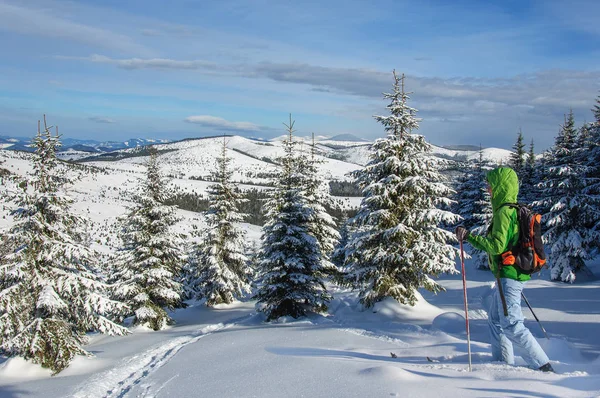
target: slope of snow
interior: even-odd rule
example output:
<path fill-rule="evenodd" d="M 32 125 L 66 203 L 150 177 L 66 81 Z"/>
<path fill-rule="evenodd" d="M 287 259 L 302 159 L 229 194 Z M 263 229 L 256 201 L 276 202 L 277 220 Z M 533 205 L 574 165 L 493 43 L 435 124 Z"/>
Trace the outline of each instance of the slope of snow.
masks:
<path fill-rule="evenodd" d="M 94 334 L 86 348 L 96 355 L 92 358 L 78 357 L 68 369 L 53 378 L 50 372 L 20 358 L 0 357 L 0 396 L 15 397 L 168 397 L 306 396 L 315 397 L 415 396 L 420 397 L 495 397 L 518 396 L 553 397 L 591 397 L 600 395 L 600 280 L 572 284 L 552 283 L 546 271 L 528 283 L 525 293 L 551 339 L 546 339 L 527 307 L 523 308 L 527 325 L 548 354 L 558 374 L 545 374 L 522 367 L 490 362 L 486 311 L 489 305 L 493 277 L 489 272 L 477 270 L 467 261 L 467 278 L 473 371 L 469 373 L 461 275 L 443 276 L 440 283 L 448 290 L 437 295 L 424 291 L 415 307 L 403 306 L 388 298 L 369 310 L 360 307 L 356 292 L 338 289 L 327 313 L 296 320 L 284 318 L 269 324 L 254 309 L 254 302 L 250 300 L 210 309 L 196 302 L 171 314 L 178 324 L 166 330 L 154 332 L 136 328 L 131 336 L 115 337 Z M 94 247 L 109 255 L 118 246 L 116 226 L 118 218 L 127 213 L 131 194 L 144 174 L 143 158 L 132 158 L 114 162 L 97 162 L 67 172 L 78 178 L 70 190 L 76 201 L 72 210 L 94 221 L 92 232 Z M 181 175 L 198 171 L 219 153 L 221 140 L 175 143 L 183 148 L 178 151 L 160 155 L 172 172 Z M 282 149 L 277 143 L 255 144 L 239 137 L 229 144 L 253 156 L 239 154 L 240 177 L 246 164 L 271 165 L 254 157 L 277 155 Z M 31 171 L 30 154 L 0 151 L 0 163 L 12 172 L 22 175 Z M 204 223 L 202 214 L 180 211 L 177 231 L 188 232 Z M 209 183 L 177 177 L 172 184 L 203 193 Z M 261 232 L 260 227 L 244 224 L 249 241 L 258 242 Z M 341 162 L 325 163 L 323 173 L 340 174 Z M 0 206 L 0 227 L 9 225 L 8 209 Z M 600 260 L 587 265 L 596 275 L 600 275 Z M 3 184 L 0 188 L 1 197 L 16 186 Z M 516 365 L 525 364 L 519 356 Z"/>
<path fill-rule="evenodd" d="M 452 150 L 432 145 L 433 149 L 433 154 L 447 158 L 460 161 L 473 160 L 479 160 L 479 151 Z M 486 148 L 482 149 L 482 159 L 498 164 L 507 164 L 508 161 L 512 152 L 508 150 L 496 148 Z"/>
<path fill-rule="evenodd" d="M 158 146 L 160 150 L 166 150 L 158 156 L 165 174 L 184 179 L 189 178 L 206 178 L 216 166 L 216 160 L 221 154 L 223 142 L 223 137 L 199 139 L 182 141 Z M 233 179 L 237 182 L 251 182 L 255 184 L 268 184 L 270 175 L 277 170 L 276 160 L 284 155 L 282 143 L 278 141 L 268 142 L 257 141 L 238 136 L 225 137 L 227 145 L 227 156 L 231 158 L 234 171 Z M 318 155 L 315 157 L 324 163 L 319 164 L 319 169 L 324 180 L 349 180 L 348 173 L 361 167 L 358 165 Z M 147 160 L 147 156 L 140 156 L 123 159 L 115 162 L 91 162 L 94 166 L 112 168 L 127 171 L 133 171 L 138 170 L 138 165 L 143 165 Z M 302 150 L 309 151 L 309 146 L 303 145 Z"/>
<path fill-rule="evenodd" d="M 522 367 L 491 362 L 487 333 L 485 306 L 491 292 L 491 274 L 475 270 L 467 263 L 471 328 L 472 372 L 468 371 L 467 348 L 460 276 L 449 276 L 441 280 L 447 291 L 436 296 L 426 291 L 415 307 L 406 307 L 389 299 L 368 310 L 361 308 L 353 291 L 337 290 L 328 314 L 314 315 L 298 320 L 283 318 L 271 324 L 264 323 L 263 316 L 255 313 L 252 301 L 209 309 L 198 303 L 172 314 L 178 325 L 160 332 L 134 331 L 133 335 L 122 337 L 93 336 L 89 349 L 97 355 L 93 358 L 78 358 L 71 367 L 55 377 L 22 359 L 9 359 L 0 367 L 0 390 L 11 396 L 135 397 L 164 396 L 190 397 L 287 396 L 329 397 L 333 396 L 504 397 L 508 396 L 587 397 L 600 395 L 600 346 L 595 333 L 600 325 L 600 295 L 594 293 L 600 286 L 598 282 L 581 285 L 556 284 L 543 280 L 532 280 L 525 292 L 550 335 L 550 341 L 544 338 L 536 322 L 529 318 L 526 323 L 548 353 L 558 374 L 547 374 Z M 519 356 L 517 365 L 524 365 Z"/>

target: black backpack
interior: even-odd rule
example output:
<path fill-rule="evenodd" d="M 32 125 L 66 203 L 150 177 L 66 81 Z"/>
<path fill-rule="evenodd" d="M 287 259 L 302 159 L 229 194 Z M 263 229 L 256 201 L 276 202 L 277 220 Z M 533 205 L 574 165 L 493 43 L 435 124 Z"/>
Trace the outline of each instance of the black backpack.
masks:
<path fill-rule="evenodd" d="M 532 274 L 540 271 L 546 263 L 546 256 L 542 240 L 541 227 L 541 215 L 532 211 L 527 205 L 516 203 L 505 203 L 500 206 L 507 206 L 513 208 L 517 211 L 517 218 L 519 225 L 519 236 L 516 244 L 507 251 L 501 254 L 503 265 L 510 265 L 516 267 L 523 273 L 528 274 Z"/>

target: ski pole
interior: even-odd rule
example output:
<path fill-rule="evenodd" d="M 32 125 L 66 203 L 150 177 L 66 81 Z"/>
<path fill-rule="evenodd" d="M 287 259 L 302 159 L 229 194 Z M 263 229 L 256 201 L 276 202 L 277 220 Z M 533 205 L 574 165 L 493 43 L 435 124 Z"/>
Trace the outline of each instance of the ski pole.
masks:
<path fill-rule="evenodd" d="M 461 260 L 462 280 L 463 284 L 464 306 L 465 311 L 466 329 L 468 346 L 468 350 L 469 372 L 473 371 L 472 370 L 471 361 L 471 355 L 470 334 L 468 312 L 467 291 L 466 286 L 466 277 L 464 259 L 464 253 L 463 242 L 464 241 L 460 240 L 460 254 Z"/>
<path fill-rule="evenodd" d="M 523 292 L 521 292 L 521 294 L 524 300 L 529 308 L 535 319 L 538 323 L 540 327 L 545 335 L 546 338 L 549 339 L 549 337 L 545 329 L 536 315 L 533 310 L 530 304 L 525 296 Z"/>

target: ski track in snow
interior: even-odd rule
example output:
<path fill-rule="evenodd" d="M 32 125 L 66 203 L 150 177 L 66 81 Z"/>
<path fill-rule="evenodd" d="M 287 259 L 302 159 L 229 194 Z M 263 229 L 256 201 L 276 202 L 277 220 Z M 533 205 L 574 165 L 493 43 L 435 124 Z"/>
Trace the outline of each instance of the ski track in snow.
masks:
<path fill-rule="evenodd" d="M 159 344 L 139 354 L 124 360 L 122 365 L 111 369 L 89 379 L 76 389 L 72 396 L 76 398 L 101 397 L 125 397 L 131 388 L 139 384 L 149 375 L 164 365 L 175 356 L 180 349 L 218 331 L 228 328 L 234 325 L 220 323 L 206 326 L 191 335 L 174 338 Z M 153 386 L 147 386 L 148 390 Z"/>

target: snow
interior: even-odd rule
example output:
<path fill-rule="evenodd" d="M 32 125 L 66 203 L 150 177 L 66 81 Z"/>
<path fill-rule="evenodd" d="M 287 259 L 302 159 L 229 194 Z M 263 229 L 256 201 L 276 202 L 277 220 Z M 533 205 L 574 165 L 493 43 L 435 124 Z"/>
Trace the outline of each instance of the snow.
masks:
<path fill-rule="evenodd" d="M 433 154 L 444 157 L 461 161 L 474 160 L 479 159 L 479 151 L 452 150 L 432 145 L 433 149 Z M 496 148 L 482 148 L 482 154 L 483 160 L 490 161 L 497 164 L 507 164 L 512 152 L 508 150 Z"/>
<path fill-rule="evenodd" d="M 146 397 L 243 396 L 301 396 L 320 397 L 343 396 L 494 397 L 517 396 L 591 397 L 600 395 L 600 342 L 597 338 L 600 322 L 600 280 L 578 285 L 548 282 L 546 275 L 529 282 L 525 293 L 550 336 L 550 341 L 545 338 L 525 306 L 526 323 L 550 357 L 557 374 L 547 374 L 521 367 L 492 362 L 489 352 L 485 308 L 492 286 L 490 272 L 474 270 L 474 265 L 467 262 L 467 272 L 473 372 L 468 372 L 461 275 L 447 276 L 440 281 L 448 291 L 436 295 L 423 291 L 416 307 L 407 307 L 388 299 L 380 303 L 366 311 L 358 304 L 355 291 L 337 290 L 328 314 L 315 314 L 299 320 L 287 319 L 269 324 L 264 322 L 264 316 L 255 313 L 253 301 L 239 302 L 210 309 L 194 301 L 190 307 L 169 314 L 177 321 L 176 325 L 160 332 L 141 332 L 137 327 L 132 335 L 123 337 L 93 336 L 87 349 L 96 355 L 92 358 L 80 357 L 66 370 L 56 376 L 20 358 L 7 359 L 0 367 L 0 396 Z M 440 362 L 428 362 L 426 356 Z"/>
<path fill-rule="evenodd" d="M 486 312 L 493 284 L 489 271 L 476 270 L 470 259 L 466 262 L 473 371 L 469 373 L 461 275 L 444 275 L 438 281 L 447 291 L 434 295 L 421 289 L 415 308 L 402 305 L 387 299 L 366 310 L 358 304 L 357 291 L 335 290 L 328 314 L 314 314 L 298 320 L 282 318 L 279 322 L 265 323 L 263 314 L 257 314 L 252 300 L 209 308 L 198 302 L 190 302 L 190 307 L 169 313 L 177 323 L 157 333 L 140 327 L 130 328 L 132 335 L 114 337 L 94 333 L 85 347 L 94 357 L 77 357 L 69 368 L 53 377 L 50 371 L 21 358 L 0 357 L 0 397 L 239 397 L 303 396 L 316 397 L 495 397 L 518 396 L 549 397 L 600 397 L 600 258 L 586 264 L 596 277 L 570 284 L 551 282 L 549 272 L 545 270 L 529 282 L 524 292 L 549 335 L 547 340 L 525 304 L 523 308 L 527 325 L 550 357 L 557 374 L 548 374 L 490 361 Z M 85 215 L 94 221 L 93 235 L 95 248 L 107 253 L 117 246 L 111 228 L 131 203 L 129 195 L 144 173 L 143 158 L 131 158 L 115 162 L 93 162 L 94 166 L 107 168 L 109 173 L 83 174 L 73 187 L 74 213 Z M 4 168 L 21 175 L 31 171 L 28 155 L 0 150 L 0 161 L 5 160 Z M 205 224 L 200 214 L 180 210 L 177 231 L 188 232 Z M 241 138 L 238 146 L 254 156 L 282 150 L 278 143 L 253 143 L 248 147 Z M 209 183 L 179 178 L 172 183 L 203 193 Z M 248 224 L 240 224 L 250 241 L 260 240 L 261 228 Z M 267 163 L 245 156 L 239 158 L 242 173 L 247 161 L 266 167 Z M 9 225 L 10 218 L 0 205 L 0 228 Z M 337 163 L 329 163 L 331 175 L 340 176 L 345 172 L 335 170 Z M 184 175 L 197 172 L 186 164 L 180 163 Z M 191 149 L 198 157 L 205 156 L 202 146 Z M 220 139 L 214 139 L 215 149 L 221 144 Z M 440 362 L 428 362 L 426 356 Z M 525 363 L 518 357 L 518 366 Z M 203 167 L 213 167 L 208 161 Z"/>

